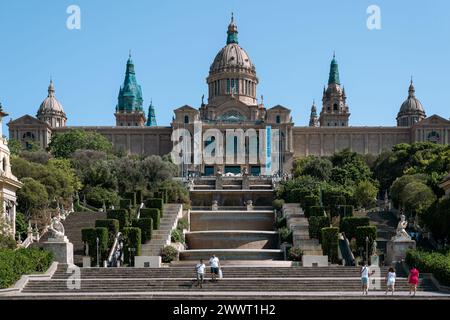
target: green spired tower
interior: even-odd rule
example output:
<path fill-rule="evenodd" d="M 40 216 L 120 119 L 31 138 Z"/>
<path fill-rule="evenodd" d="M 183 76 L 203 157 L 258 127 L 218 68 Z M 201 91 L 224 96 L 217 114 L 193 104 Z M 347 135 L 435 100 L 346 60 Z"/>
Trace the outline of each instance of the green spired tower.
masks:
<path fill-rule="evenodd" d="M 151 102 L 148 111 L 148 116 L 146 126 L 150 126 L 149 127 L 153 126 L 157 126 L 156 118 L 155 113 L 155 109 L 153 105 L 152 104 L 152 100 Z"/>
<path fill-rule="evenodd" d="M 131 54 L 130 52 L 126 67 L 126 72 L 124 82 L 119 91 L 118 102 L 115 115 L 116 119 L 116 126 L 145 126 L 145 115 L 143 109 L 142 87 L 137 83 L 136 78 L 134 64 L 131 58 Z"/>

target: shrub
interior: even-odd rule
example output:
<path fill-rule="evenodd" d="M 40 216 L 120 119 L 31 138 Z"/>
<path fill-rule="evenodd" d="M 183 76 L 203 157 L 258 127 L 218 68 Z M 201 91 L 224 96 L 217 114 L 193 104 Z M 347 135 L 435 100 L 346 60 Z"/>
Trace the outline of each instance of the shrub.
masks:
<path fill-rule="evenodd" d="M 272 201 L 272 207 L 277 210 L 281 210 L 284 204 L 285 203 L 283 199 L 276 199 Z"/>
<path fill-rule="evenodd" d="M 280 242 L 283 243 L 292 243 L 292 232 L 289 228 L 285 227 L 282 227 L 278 229 L 278 231 L 280 238 Z"/>
<path fill-rule="evenodd" d="M 183 229 L 187 229 L 188 231 L 189 227 L 189 223 L 187 218 L 182 218 L 178 220 L 177 225 L 177 229 L 183 231 Z"/>
<path fill-rule="evenodd" d="M 321 242 L 321 229 L 330 226 L 330 223 L 328 217 L 324 216 L 319 216 L 321 217 L 315 216 L 313 216 L 308 219 L 309 223 L 309 234 L 311 238 L 319 239 L 319 242 Z"/>
<path fill-rule="evenodd" d="M 121 199 L 120 202 L 120 209 L 127 209 L 127 210 L 131 208 L 132 204 L 132 203 L 130 199 Z"/>
<path fill-rule="evenodd" d="M 90 187 L 90 186 L 86 188 L 86 194 L 85 192 L 87 203 L 97 208 L 102 208 L 104 203 L 108 207 L 112 205 L 117 205 L 119 202 L 119 197 L 115 191 L 104 188 L 98 186 Z"/>
<path fill-rule="evenodd" d="M 141 230 L 141 243 L 144 244 L 148 241 L 150 241 L 152 236 L 153 224 L 153 220 L 150 218 L 141 218 L 138 220 L 134 220 L 132 226 L 138 228 Z"/>
<path fill-rule="evenodd" d="M 119 221 L 116 219 L 100 219 L 95 221 L 95 227 L 97 228 L 104 227 L 108 229 L 108 247 L 111 247 L 114 242 L 115 238 L 115 237 L 119 231 Z"/>
<path fill-rule="evenodd" d="M 435 277 L 441 284 L 446 286 L 450 286 L 450 254 L 445 255 L 437 252 L 427 252 L 420 250 L 408 250 L 406 256 L 405 261 L 410 267 L 414 266 L 421 272 L 428 273 L 432 273 Z"/>
<path fill-rule="evenodd" d="M 287 224 L 286 217 L 281 217 L 283 218 L 277 218 L 275 223 L 276 229 L 283 228 L 283 227 L 287 227 Z"/>
<path fill-rule="evenodd" d="M 369 218 L 367 217 L 345 217 L 341 219 L 340 226 L 340 231 L 345 233 L 346 237 L 349 239 L 356 237 L 356 228 L 362 226 L 368 226 L 369 224 Z"/>
<path fill-rule="evenodd" d="M 159 209 L 153 208 L 145 208 L 140 210 L 140 217 L 141 219 L 146 218 L 151 218 L 153 221 L 153 230 L 155 230 L 159 229 L 160 223 L 160 213 Z"/>
<path fill-rule="evenodd" d="M 351 205 L 342 205 L 338 207 L 338 211 L 339 215 L 341 218 L 346 217 L 352 217 L 353 215 L 354 207 Z"/>
<path fill-rule="evenodd" d="M 107 211 L 107 219 L 115 219 L 119 221 L 119 226 L 120 230 L 130 225 L 130 215 L 128 211 L 128 210 L 123 209 L 119 209 L 117 210 L 111 210 Z"/>
<path fill-rule="evenodd" d="M 372 253 L 372 247 L 373 243 L 376 239 L 377 234 L 377 230 L 376 226 L 361 226 L 356 228 L 356 239 L 357 245 L 359 248 L 363 247 L 365 252 L 366 244 L 366 238 L 367 236 L 369 240 L 368 245 L 368 255 L 370 256 Z"/>
<path fill-rule="evenodd" d="M 171 246 L 165 246 L 161 251 L 162 262 L 167 263 L 169 263 L 173 261 L 178 259 L 178 250 L 175 248 Z"/>
<path fill-rule="evenodd" d="M 94 265 L 97 264 L 97 244 L 96 239 L 97 237 L 99 240 L 99 257 L 101 261 L 99 261 L 98 264 L 101 265 L 101 262 L 107 258 L 108 250 L 108 239 L 109 241 L 108 233 L 108 229 L 103 227 L 97 228 L 85 228 L 81 230 L 82 236 L 82 241 L 88 244 L 89 248 L 89 254 Z"/>
<path fill-rule="evenodd" d="M 18 250 L 4 249 L 0 249 L 0 288 L 5 288 L 9 287 L 19 280 L 22 275 L 40 272 L 45 272 L 51 264 L 53 260 L 53 255 L 51 252 L 38 248 L 23 248 Z"/>
<path fill-rule="evenodd" d="M 159 209 L 161 218 L 163 215 L 163 208 L 164 202 L 163 204 L 163 199 L 159 198 L 153 198 L 148 200 L 147 200 L 145 204 L 147 208 L 155 208 Z"/>
<path fill-rule="evenodd" d="M 141 245 L 142 241 L 141 230 L 140 228 L 132 227 L 126 227 L 128 228 L 124 228 L 123 232 L 124 244 L 124 260 L 126 263 L 130 261 L 130 255 L 131 253 L 131 258 L 141 255 Z M 134 248 L 135 251 L 132 254 L 129 250 L 129 248 Z M 134 259 L 131 259 L 131 266 L 134 266 Z"/>
<path fill-rule="evenodd" d="M 300 261 L 302 260 L 303 252 L 299 247 L 291 247 L 289 250 L 289 255 L 288 253 L 289 260 L 294 261 Z"/>
<path fill-rule="evenodd" d="M 322 245 L 323 252 L 324 254 L 329 256 L 332 262 L 337 262 L 338 258 L 338 235 L 339 229 L 334 227 L 326 227 L 328 228 L 323 228 L 321 229 Z"/>
<path fill-rule="evenodd" d="M 184 237 L 183 232 L 177 229 L 175 229 L 171 231 L 171 241 L 173 242 L 177 242 L 184 243 L 185 241 Z"/>

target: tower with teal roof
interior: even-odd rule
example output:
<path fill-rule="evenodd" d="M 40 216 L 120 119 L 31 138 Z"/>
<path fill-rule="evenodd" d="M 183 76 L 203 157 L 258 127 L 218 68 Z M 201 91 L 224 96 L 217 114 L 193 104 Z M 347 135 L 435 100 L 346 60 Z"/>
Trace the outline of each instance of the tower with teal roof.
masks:
<path fill-rule="evenodd" d="M 151 100 L 150 105 L 148 111 L 148 116 L 146 126 L 150 127 L 155 126 L 157 126 L 156 118 L 155 113 L 155 109 Z"/>
<path fill-rule="evenodd" d="M 319 121 L 321 127 L 344 127 L 348 126 L 350 114 L 346 99 L 345 89 L 341 85 L 338 64 L 334 53 L 333 58 L 330 64 L 330 70 L 328 80 L 328 87 L 323 89 L 322 110 L 320 114 Z"/>
<path fill-rule="evenodd" d="M 115 114 L 117 126 L 144 126 L 146 121 L 145 114 L 143 110 L 143 102 L 141 86 L 137 83 L 134 64 L 131 58 L 131 52 L 127 61 L 125 78 L 123 84 L 120 88 L 118 96 L 118 102 Z"/>

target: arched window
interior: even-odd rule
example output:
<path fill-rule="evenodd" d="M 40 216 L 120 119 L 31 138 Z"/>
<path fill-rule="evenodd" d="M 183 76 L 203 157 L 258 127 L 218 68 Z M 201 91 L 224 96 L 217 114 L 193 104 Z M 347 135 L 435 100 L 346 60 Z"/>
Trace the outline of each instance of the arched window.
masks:
<path fill-rule="evenodd" d="M 333 106 L 333 110 L 337 111 L 338 109 L 338 104 L 335 103 Z"/>
<path fill-rule="evenodd" d="M 186 115 L 184 117 L 184 123 L 187 124 L 189 123 L 189 117 L 190 116 Z"/>

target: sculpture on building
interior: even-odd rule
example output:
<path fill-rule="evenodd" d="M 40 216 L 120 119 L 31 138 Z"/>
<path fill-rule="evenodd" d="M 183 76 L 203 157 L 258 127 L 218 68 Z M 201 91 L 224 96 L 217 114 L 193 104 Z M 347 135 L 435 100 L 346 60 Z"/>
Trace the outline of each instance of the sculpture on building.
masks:
<path fill-rule="evenodd" d="M 408 224 L 408 222 L 407 222 L 404 214 L 401 214 L 401 218 L 399 222 L 396 231 L 396 235 L 391 239 L 395 241 L 406 240 L 411 240 L 411 238 L 407 232 L 406 233 L 406 228 Z"/>

